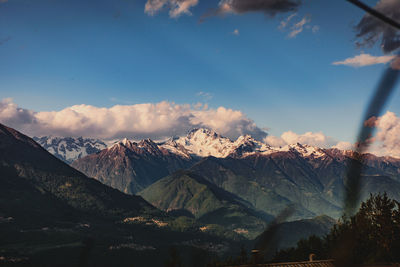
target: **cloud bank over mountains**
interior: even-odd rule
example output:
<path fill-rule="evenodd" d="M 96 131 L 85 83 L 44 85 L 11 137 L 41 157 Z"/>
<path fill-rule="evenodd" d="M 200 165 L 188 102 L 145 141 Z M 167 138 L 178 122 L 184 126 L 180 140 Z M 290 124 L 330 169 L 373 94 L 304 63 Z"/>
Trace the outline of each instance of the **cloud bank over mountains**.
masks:
<path fill-rule="evenodd" d="M 69 136 L 82 136 L 106 139 L 128 138 L 137 139 L 146 138 L 159 139 L 184 135 L 193 128 L 200 127 L 210 128 L 225 136 L 234 139 L 243 134 L 249 134 L 261 141 L 267 134 L 250 119 L 240 111 L 222 107 L 214 109 L 210 108 L 206 105 L 201 105 L 177 104 L 170 102 L 149 103 L 130 105 L 116 105 L 109 108 L 99 107 L 84 104 L 67 107 L 59 111 L 47 111 L 37 112 L 19 107 L 10 99 L 0 100 L 0 122 L 32 136 L 50 135 Z"/>
<path fill-rule="evenodd" d="M 353 145 L 349 142 L 337 140 L 320 132 L 308 132 L 299 134 L 289 130 L 278 136 L 270 136 L 252 120 L 242 112 L 224 107 L 212 108 L 202 104 L 191 105 L 187 104 L 177 104 L 170 102 L 149 103 L 129 105 L 116 105 L 108 108 L 82 104 L 64 108 L 58 111 L 45 111 L 37 112 L 19 107 L 12 99 L 2 99 L 0 103 L 0 123 L 17 129 L 31 136 L 40 136 L 47 135 L 100 138 L 106 140 L 127 138 L 134 139 L 150 138 L 155 140 L 159 140 L 175 136 L 183 136 L 194 128 L 202 127 L 211 129 L 222 135 L 234 140 L 240 136 L 248 134 L 258 140 L 263 141 L 273 147 L 282 147 L 286 145 L 298 143 L 325 148 L 351 149 Z M 372 139 L 373 143 L 369 151 L 380 156 L 387 155 L 400 158 L 400 118 L 394 113 L 389 111 L 379 118 L 372 118 L 367 121 L 369 127 L 376 127 L 376 133 Z"/>
<path fill-rule="evenodd" d="M 271 146 L 276 147 L 280 147 L 291 144 L 295 144 L 297 143 L 326 148 L 334 146 L 337 142 L 331 137 L 327 136 L 321 132 L 314 133 L 312 132 L 307 132 L 303 134 L 298 134 L 292 131 L 288 131 L 283 133 L 280 137 L 272 136 L 268 136 L 263 140 Z"/>

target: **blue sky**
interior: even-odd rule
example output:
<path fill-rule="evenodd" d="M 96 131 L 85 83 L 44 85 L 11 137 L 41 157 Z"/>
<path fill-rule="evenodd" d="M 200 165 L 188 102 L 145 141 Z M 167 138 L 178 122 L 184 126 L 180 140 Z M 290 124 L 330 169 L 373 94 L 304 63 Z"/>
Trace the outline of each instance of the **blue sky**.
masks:
<path fill-rule="evenodd" d="M 203 23 L 198 21 L 209 9 L 217 7 L 217 1 L 201 1 L 190 9 L 192 15 L 183 14 L 177 18 L 170 18 L 167 8 L 152 16 L 144 12 L 146 1 L 117 0 L 113 1 L 9 0 L 0 4 L 0 66 L 0 99 L 11 98 L 19 107 L 37 112 L 59 110 L 78 104 L 83 104 L 109 108 L 117 104 L 126 105 L 169 101 L 181 104 L 207 103 L 210 108 L 224 107 L 241 111 L 261 128 L 268 128 L 268 134 L 277 135 L 289 130 L 300 134 L 307 131 L 322 132 L 336 140 L 353 141 L 365 106 L 386 64 L 380 64 L 356 68 L 332 63 L 364 53 L 379 56 L 384 55 L 377 45 L 360 49 L 355 46 L 355 26 L 363 16 L 363 12 L 345 1 L 305 1 L 292 20 L 292 24 L 300 21 L 305 16 L 309 16 L 310 22 L 295 38 L 289 38 L 290 26 L 283 30 L 278 29 L 280 22 L 293 13 L 279 14 L 272 18 L 257 12 L 208 17 Z M 398 114 L 400 96 L 397 92 L 387 108 Z M 318 32 L 311 31 L 312 26 L 318 26 Z M 377 1 L 365 1 L 373 6 Z M 239 34 L 232 34 L 236 28 Z"/>

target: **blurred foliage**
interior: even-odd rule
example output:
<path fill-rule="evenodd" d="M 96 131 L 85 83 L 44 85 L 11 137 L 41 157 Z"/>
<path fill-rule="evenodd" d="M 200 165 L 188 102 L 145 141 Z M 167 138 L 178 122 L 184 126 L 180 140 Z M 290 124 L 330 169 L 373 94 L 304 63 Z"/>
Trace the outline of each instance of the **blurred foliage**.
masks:
<path fill-rule="evenodd" d="M 274 257 L 274 261 L 282 262 L 285 261 L 303 261 L 308 259 L 310 253 L 316 254 L 319 259 L 336 259 L 353 264 L 367 264 L 387 262 L 400 262 L 400 204 L 396 200 L 390 199 L 385 192 L 384 194 L 371 194 L 368 200 L 362 203 L 358 212 L 350 218 L 342 217 L 327 235 L 323 237 L 312 236 L 307 239 L 303 239 L 298 242 L 297 247 L 279 251 Z"/>

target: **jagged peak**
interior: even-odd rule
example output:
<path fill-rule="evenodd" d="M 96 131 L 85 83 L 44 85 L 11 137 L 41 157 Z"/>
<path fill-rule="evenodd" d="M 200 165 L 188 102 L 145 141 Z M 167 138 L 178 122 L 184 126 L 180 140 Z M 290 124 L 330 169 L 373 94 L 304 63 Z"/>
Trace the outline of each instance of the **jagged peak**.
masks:
<path fill-rule="evenodd" d="M 321 148 L 314 146 L 313 146 L 306 144 L 302 144 L 298 142 L 296 143 L 287 145 L 281 148 L 280 151 L 291 151 L 297 153 L 298 153 L 304 157 L 307 157 L 312 156 L 315 158 L 324 156 L 326 153 Z"/>
<path fill-rule="evenodd" d="M 108 145 L 103 141 L 99 139 L 81 137 L 71 137 L 51 136 L 44 136 L 40 137 L 33 137 L 33 141 L 34 140 L 47 149 L 48 148 L 62 146 L 68 146 L 69 148 L 86 147 L 92 146 L 95 147 L 103 149 L 107 147 Z"/>
<path fill-rule="evenodd" d="M 235 142 L 237 144 L 247 143 L 249 142 L 253 143 L 257 143 L 259 142 L 255 140 L 251 135 L 247 134 L 245 135 L 243 135 L 239 136 Z"/>
<path fill-rule="evenodd" d="M 227 139 L 213 130 L 206 128 L 195 128 L 188 132 L 187 138 L 190 139 L 198 137 L 210 137 L 214 139 L 221 138 Z"/>
<path fill-rule="evenodd" d="M 149 138 L 141 140 L 138 144 L 139 147 L 147 147 L 158 148 L 158 146 L 152 139 Z"/>
<path fill-rule="evenodd" d="M 132 143 L 129 139 L 125 138 L 123 139 L 119 142 L 116 144 L 121 144 L 125 146 L 131 146 L 132 144 Z"/>

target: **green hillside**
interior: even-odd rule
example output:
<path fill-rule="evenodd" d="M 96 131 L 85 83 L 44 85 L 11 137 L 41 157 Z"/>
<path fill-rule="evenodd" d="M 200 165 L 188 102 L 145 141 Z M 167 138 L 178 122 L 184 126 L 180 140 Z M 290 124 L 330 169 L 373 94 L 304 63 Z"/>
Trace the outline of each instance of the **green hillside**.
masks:
<path fill-rule="evenodd" d="M 143 198 L 155 206 L 166 211 L 175 213 L 180 212 L 196 218 L 198 222 L 207 225 L 202 229 L 207 229 L 209 224 L 218 225 L 235 232 L 248 238 L 253 238 L 265 228 L 266 224 L 273 217 L 267 214 L 255 211 L 251 204 L 236 196 L 218 187 L 207 181 L 200 176 L 188 171 L 179 171 L 158 181 L 139 193 Z"/>

